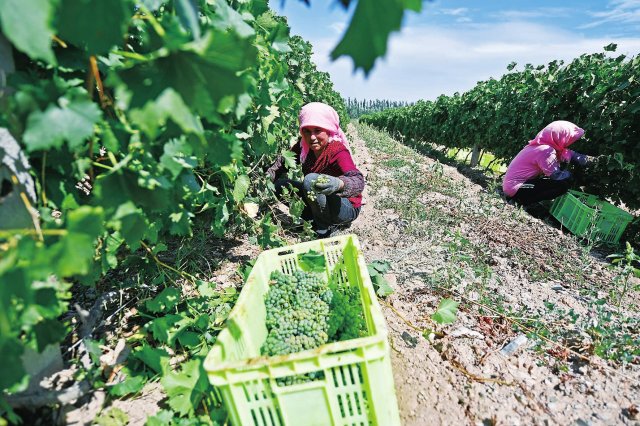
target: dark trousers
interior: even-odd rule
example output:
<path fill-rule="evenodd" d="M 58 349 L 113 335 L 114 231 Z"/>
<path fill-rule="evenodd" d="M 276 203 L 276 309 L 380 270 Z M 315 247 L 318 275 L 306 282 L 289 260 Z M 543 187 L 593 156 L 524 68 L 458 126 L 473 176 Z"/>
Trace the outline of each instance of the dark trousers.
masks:
<path fill-rule="evenodd" d="M 313 228 L 320 237 L 329 236 L 333 227 L 337 225 L 346 225 L 356 219 L 360 211 L 360 208 L 354 208 L 350 201 L 346 198 L 341 197 L 335 194 L 326 195 L 318 193 L 314 193 L 315 199 L 309 198 L 308 194 L 312 192 L 312 185 L 314 180 L 318 178 L 319 174 L 313 173 L 307 174 L 302 182 L 285 179 L 279 179 L 274 182 L 277 195 L 281 192 L 282 187 L 289 184 L 298 190 L 306 206 L 301 218 L 308 220 L 311 219 L 313 223 Z"/>
<path fill-rule="evenodd" d="M 526 181 L 518 190 L 512 199 L 522 206 L 526 206 L 544 200 L 550 200 L 566 193 L 570 187 L 571 183 L 571 179 L 559 180 L 554 180 L 547 178 L 541 177 Z"/>

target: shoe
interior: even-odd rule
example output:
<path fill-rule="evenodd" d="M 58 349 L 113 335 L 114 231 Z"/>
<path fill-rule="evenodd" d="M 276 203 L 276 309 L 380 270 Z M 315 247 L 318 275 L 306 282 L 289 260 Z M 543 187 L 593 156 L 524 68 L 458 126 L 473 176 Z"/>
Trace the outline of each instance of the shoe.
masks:
<path fill-rule="evenodd" d="M 336 234 L 336 232 L 340 229 L 338 225 L 329 225 L 328 228 L 324 229 L 315 229 L 315 231 L 319 239 L 329 238 Z"/>

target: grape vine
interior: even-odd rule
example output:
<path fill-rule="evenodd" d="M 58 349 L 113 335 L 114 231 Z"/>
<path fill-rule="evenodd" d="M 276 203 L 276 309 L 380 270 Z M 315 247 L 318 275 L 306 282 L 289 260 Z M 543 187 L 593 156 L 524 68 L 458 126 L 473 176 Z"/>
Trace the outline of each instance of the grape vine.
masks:
<path fill-rule="evenodd" d="M 640 57 L 627 58 L 623 55 L 613 57 L 607 52 L 615 52 L 616 45 L 605 46 L 605 52 L 583 55 L 566 64 L 559 60 L 535 67 L 528 64 L 521 71 L 517 71 L 515 62 L 509 65 L 508 72 L 498 80 L 491 79 L 480 83 L 468 92 L 447 96 L 442 95 L 434 101 L 420 101 L 411 106 L 389 110 L 361 117 L 362 121 L 404 136 L 408 142 L 418 147 L 431 142 L 455 148 L 479 148 L 490 152 L 500 159 L 509 162 L 529 140 L 548 123 L 555 120 L 570 120 L 585 129 L 585 137 L 574 145 L 576 150 L 594 156 L 601 156 L 601 160 L 586 172 L 577 174 L 578 184 L 586 186 L 585 191 L 623 203 L 632 208 L 640 208 L 640 153 L 637 148 L 640 137 L 640 97 L 640 83 L 637 78 L 640 71 Z"/>

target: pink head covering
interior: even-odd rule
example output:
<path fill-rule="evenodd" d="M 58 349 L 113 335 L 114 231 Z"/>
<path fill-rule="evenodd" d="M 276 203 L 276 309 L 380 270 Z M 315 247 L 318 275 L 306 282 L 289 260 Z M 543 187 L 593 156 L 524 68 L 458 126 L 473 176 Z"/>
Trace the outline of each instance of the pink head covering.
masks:
<path fill-rule="evenodd" d="M 555 149 L 559 160 L 566 162 L 570 160 L 571 152 L 566 148 L 583 136 L 584 130 L 576 125 L 568 121 L 559 120 L 552 122 L 539 132 L 533 140 L 529 141 L 529 145 L 549 145 Z"/>
<path fill-rule="evenodd" d="M 329 133 L 330 139 L 330 143 L 335 142 L 341 143 L 349 150 L 347 138 L 339 124 L 339 117 L 336 111 L 330 106 L 324 103 L 318 102 L 312 102 L 302 106 L 299 116 L 299 128 L 301 136 L 303 127 L 318 127 L 324 129 Z M 304 162 L 308 154 L 310 147 L 302 137 L 301 142 L 301 152 L 300 161 Z"/>

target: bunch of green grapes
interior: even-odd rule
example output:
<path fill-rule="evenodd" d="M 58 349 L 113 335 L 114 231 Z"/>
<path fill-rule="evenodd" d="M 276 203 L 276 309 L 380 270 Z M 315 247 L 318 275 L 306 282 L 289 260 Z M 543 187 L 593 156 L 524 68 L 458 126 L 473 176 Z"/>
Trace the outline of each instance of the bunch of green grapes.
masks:
<path fill-rule="evenodd" d="M 312 201 L 315 201 L 317 197 L 315 193 L 320 191 L 316 188 L 317 183 L 318 184 L 325 184 L 330 182 L 328 181 L 330 181 L 328 177 L 324 175 L 320 175 L 317 179 L 313 180 L 311 186 L 313 190 L 313 191 L 307 193 L 307 197 Z"/>
<path fill-rule="evenodd" d="M 367 336 L 367 329 L 360 296 L 360 291 L 358 287 L 347 284 L 333 287 L 333 295 L 330 307 L 330 313 L 328 325 L 328 333 L 330 341 L 342 341 Z"/>
<path fill-rule="evenodd" d="M 326 176 L 324 175 L 320 175 L 317 179 L 313 181 L 313 185 L 315 189 L 316 184 L 325 184 L 329 183 L 330 179 Z"/>
<path fill-rule="evenodd" d="M 296 270 L 291 276 L 275 270 L 271 276 L 270 288 L 265 298 L 266 313 L 266 323 L 268 335 L 261 349 L 262 353 L 269 356 L 295 353 L 320 346 L 328 341 L 328 326 L 329 308 L 332 298 L 332 293 L 325 282 L 316 275 Z"/>

